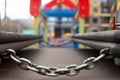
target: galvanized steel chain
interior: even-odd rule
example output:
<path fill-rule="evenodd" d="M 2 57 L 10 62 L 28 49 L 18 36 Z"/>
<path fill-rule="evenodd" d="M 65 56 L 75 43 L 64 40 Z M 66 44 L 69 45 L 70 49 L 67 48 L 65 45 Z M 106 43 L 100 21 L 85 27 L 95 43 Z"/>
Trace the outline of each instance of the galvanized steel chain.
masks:
<path fill-rule="evenodd" d="M 6 52 L 7 53 L 9 54 L 10 58 L 16 62 L 19 66 L 21 69 L 34 71 L 35 72 L 41 75 L 49 76 L 54 77 L 58 77 L 56 76 L 62 75 L 73 76 L 79 74 L 80 71 L 83 70 L 90 70 L 94 69 L 97 62 L 105 57 L 106 57 L 106 56 L 109 52 L 109 48 L 104 48 L 106 49 L 102 49 L 100 52 L 100 55 L 97 57 L 92 57 L 86 59 L 86 61 L 85 59 L 81 65 L 77 65 L 75 64 L 69 65 L 64 68 L 58 69 L 60 68 L 54 67 L 49 67 L 38 65 L 37 65 L 33 63 L 29 60 L 25 58 L 21 58 L 17 56 L 15 51 L 12 49 L 7 49 Z"/>

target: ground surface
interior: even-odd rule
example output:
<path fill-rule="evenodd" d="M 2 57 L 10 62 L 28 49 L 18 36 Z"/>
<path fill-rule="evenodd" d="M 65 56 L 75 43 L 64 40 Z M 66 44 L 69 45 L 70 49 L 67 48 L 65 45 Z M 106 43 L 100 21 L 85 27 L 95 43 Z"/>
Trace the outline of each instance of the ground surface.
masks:
<path fill-rule="evenodd" d="M 71 77 L 65 76 L 60 76 L 55 78 L 51 77 L 42 76 L 30 71 L 26 71 L 22 70 L 11 60 L 5 60 L 0 66 L 0 80 L 120 80 L 120 67 L 115 66 L 113 60 L 104 60 L 100 61 L 96 68 L 93 70 L 89 71 L 85 70 L 81 71 L 79 75 Z M 72 49 L 56 48 L 43 48 L 45 49 L 31 50 L 25 50 L 22 52 L 20 54 L 21 57 L 25 57 L 29 59 L 33 62 L 37 64 L 48 66 L 56 66 L 61 68 L 67 65 L 72 64 L 78 64 L 78 65 L 82 63 L 82 61 L 88 57 L 93 56 L 97 56 L 98 52 L 97 51 L 89 50 Z"/>

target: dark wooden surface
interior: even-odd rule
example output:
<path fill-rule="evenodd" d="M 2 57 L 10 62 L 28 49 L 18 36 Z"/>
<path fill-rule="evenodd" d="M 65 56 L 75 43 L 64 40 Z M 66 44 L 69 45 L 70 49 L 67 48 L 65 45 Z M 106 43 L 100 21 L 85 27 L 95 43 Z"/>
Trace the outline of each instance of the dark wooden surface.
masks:
<path fill-rule="evenodd" d="M 97 67 L 93 70 L 88 71 L 86 70 L 81 71 L 79 75 L 70 77 L 67 76 L 51 77 L 42 76 L 36 73 L 30 71 L 26 71 L 22 70 L 11 60 L 4 60 L 0 66 L 0 80 L 120 80 L 120 67 L 114 65 L 114 64 L 113 60 L 102 60 L 98 63 Z M 98 52 L 93 50 L 87 50 L 73 49 L 55 48 L 46 48 L 42 49 L 39 49 L 25 50 L 21 52 L 20 52 L 19 56 L 28 58 L 29 59 L 33 62 L 37 64 L 43 65 L 46 66 L 56 66 L 60 68 L 61 68 L 67 65 L 72 64 L 78 64 L 78 65 L 82 63 L 85 58 L 92 56 L 98 56 Z"/>

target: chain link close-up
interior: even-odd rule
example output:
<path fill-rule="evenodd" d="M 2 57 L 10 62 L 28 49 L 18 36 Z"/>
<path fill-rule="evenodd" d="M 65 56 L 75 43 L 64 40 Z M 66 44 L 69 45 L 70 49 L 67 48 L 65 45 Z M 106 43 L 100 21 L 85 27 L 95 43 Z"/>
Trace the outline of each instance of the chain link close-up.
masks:
<path fill-rule="evenodd" d="M 52 77 L 56 77 L 60 75 L 74 76 L 75 75 L 79 74 L 81 70 L 91 70 L 95 68 L 98 61 L 102 59 L 107 56 L 109 52 L 109 48 L 104 48 L 106 49 L 103 49 L 100 51 L 100 55 L 97 57 L 90 57 L 84 60 L 82 64 L 80 65 L 73 64 L 69 65 L 64 68 L 59 69 L 58 67 L 48 67 L 40 65 L 37 65 L 33 63 L 29 60 L 25 58 L 21 58 L 15 54 L 17 53 L 12 49 L 8 49 L 7 48 L 6 53 L 9 54 L 10 58 L 18 64 L 20 68 L 24 70 L 28 70 L 33 71 L 41 75 L 49 76 Z"/>

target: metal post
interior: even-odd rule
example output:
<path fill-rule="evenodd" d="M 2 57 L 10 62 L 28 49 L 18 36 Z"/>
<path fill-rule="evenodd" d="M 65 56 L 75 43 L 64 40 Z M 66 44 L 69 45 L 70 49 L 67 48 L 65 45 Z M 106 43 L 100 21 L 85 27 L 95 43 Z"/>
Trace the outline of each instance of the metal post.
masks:
<path fill-rule="evenodd" d="M 81 34 L 77 34 L 72 36 L 73 38 L 78 39 L 91 40 L 98 41 L 107 42 L 120 43 L 120 30 L 113 30 L 109 31 L 105 31 L 99 32 L 94 32 Z"/>

